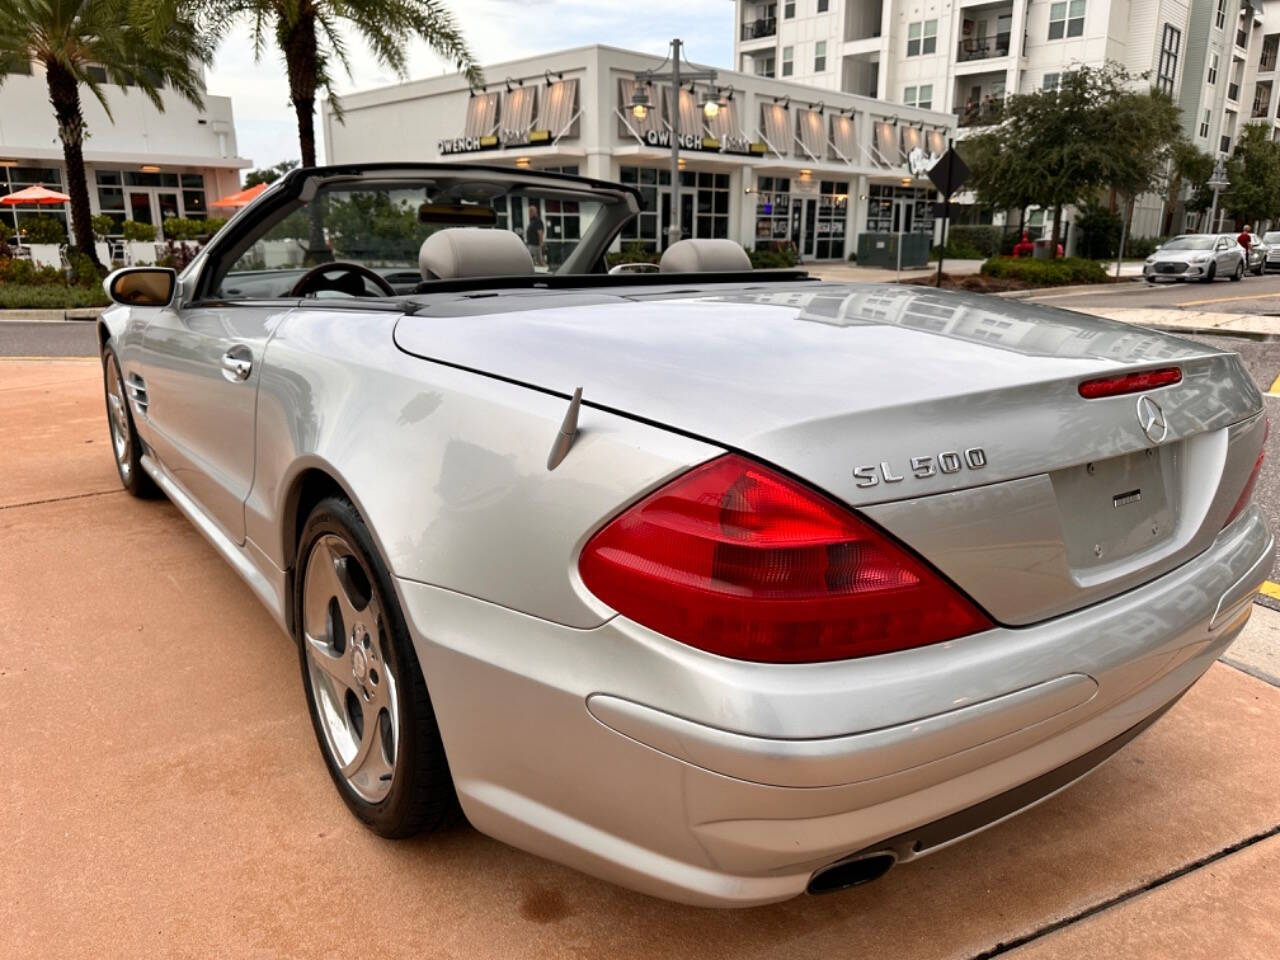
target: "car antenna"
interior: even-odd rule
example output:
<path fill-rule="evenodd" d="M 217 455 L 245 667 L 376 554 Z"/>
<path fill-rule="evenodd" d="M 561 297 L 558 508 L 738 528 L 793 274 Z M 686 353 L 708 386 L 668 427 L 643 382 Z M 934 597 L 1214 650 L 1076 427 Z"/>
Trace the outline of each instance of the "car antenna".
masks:
<path fill-rule="evenodd" d="M 558 433 L 554 441 L 547 460 L 547 471 L 552 471 L 563 462 L 575 441 L 578 431 L 578 419 L 582 393 L 582 387 L 577 387 L 574 392 Z"/>

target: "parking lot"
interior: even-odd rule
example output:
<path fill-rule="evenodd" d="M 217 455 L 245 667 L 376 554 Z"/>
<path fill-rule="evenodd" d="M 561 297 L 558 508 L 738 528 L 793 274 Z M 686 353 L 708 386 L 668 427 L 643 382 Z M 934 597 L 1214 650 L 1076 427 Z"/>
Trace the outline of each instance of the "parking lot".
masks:
<path fill-rule="evenodd" d="M 133 500 L 121 492 L 112 464 L 96 359 L 0 359 L 0 440 L 8 454 L 0 490 L 0 728 L 7 733 L 0 787 L 6 826 L 0 834 L 0 957 L 190 956 L 619 957 L 627 956 L 968 958 L 982 956 L 1275 957 L 1280 946 L 1280 692 L 1267 658 L 1280 636 L 1280 614 L 1258 606 L 1237 666 L 1220 663 L 1160 723 L 1086 780 L 1016 819 L 852 891 L 741 912 L 712 912 L 661 902 L 608 885 L 489 840 L 466 826 L 407 842 L 380 841 L 352 820 L 333 789 L 313 740 L 293 646 L 230 569 L 168 502 Z M 1277 458 L 1272 455 L 1262 497 L 1274 526 Z M 38 332 L 0 352 L 37 353 L 49 337 Z"/>

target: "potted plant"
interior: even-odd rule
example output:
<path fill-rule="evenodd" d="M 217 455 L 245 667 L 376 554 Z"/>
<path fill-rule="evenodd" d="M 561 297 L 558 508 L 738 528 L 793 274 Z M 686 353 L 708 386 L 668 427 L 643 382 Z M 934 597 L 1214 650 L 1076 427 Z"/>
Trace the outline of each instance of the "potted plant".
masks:
<path fill-rule="evenodd" d="M 122 225 L 122 231 L 126 244 L 127 251 L 126 258 L 130 264 L 147 264 L 154 263 L 157 255 L 156 250 L 156 229 L 154 225 L 143 223 L 138 221 L 126 220 Z"/>
<path fill-rule="evenodd" d="M 30 249 L 33 264 L 38 267 L 44 266 L 58 268 L 63 265 L 59 247 L 66 242 L 66 229 L 63 222 L 51 216 L 40 215 L 33 217 L 24 217 L 19 223 L 19 231 L 23 241 Z"/>

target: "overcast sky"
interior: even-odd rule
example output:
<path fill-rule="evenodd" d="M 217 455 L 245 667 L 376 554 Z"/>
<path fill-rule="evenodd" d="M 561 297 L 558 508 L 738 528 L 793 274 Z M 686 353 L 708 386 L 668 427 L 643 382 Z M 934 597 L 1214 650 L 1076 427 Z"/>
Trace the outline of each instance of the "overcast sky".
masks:
<path fill-rule="evenodd" d="M 455 0 L 450 4 L 477 59 L 483 65 L 595 43 L 655 53 L 664 52 L 672 36 L 685 40 L 691 61 L 728 68 L 732 60 L 734 3 L 729 0 L 501 0 Z M 208 78 L 209 93 L 232 97 L 239 153 L 259 167 L 298 157 L 296 125 L 289 99 L 282 58 L 274 47 L 264 54 L 261 63 L 255 63 L 247 25 L 243 25 L 222 46 Z M 348 45 L 353 63 L 353 77 L 342 76 L 339 93 L 368 89 L 398 82 L 395 74 L 379 65 L 363 44 L 352 36 Z M 421 45 L 411 53 L 409 79 L 419 79 L 453 71 Z M 323 161 L 323 141 L 317 118 L 318 147 Z"/>

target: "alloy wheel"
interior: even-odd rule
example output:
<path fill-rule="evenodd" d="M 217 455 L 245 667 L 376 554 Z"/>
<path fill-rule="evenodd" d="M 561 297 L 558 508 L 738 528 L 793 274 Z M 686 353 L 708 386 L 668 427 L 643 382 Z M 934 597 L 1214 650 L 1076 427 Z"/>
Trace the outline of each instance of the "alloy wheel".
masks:
<path fill-rule="evenodd" d="M 131 434 L 128 416 L 127 403 L 123 386 L 114 358 L 108 355 L 105 362 L 106 372 L 106 390 L 108 409 L 108 417 L 113 449 L 121 476 L 127 486 L 132 471 L 131 450 Z"/>
<path fill-rule="evenodd" d="M 317 539 L 307 559 L 303 584 L 303 638 L 310 687 L 326 748 L 339 772 L 356 794 L 369 803 L 378 803 L 390 793 L 396 762 L 399 721 L 399 704 L 395 680 L 384 654 L 389 642 L 382 613 L 372 586 L 372 576 L 354 549 L 343 537 L 329 533 Z"/>

